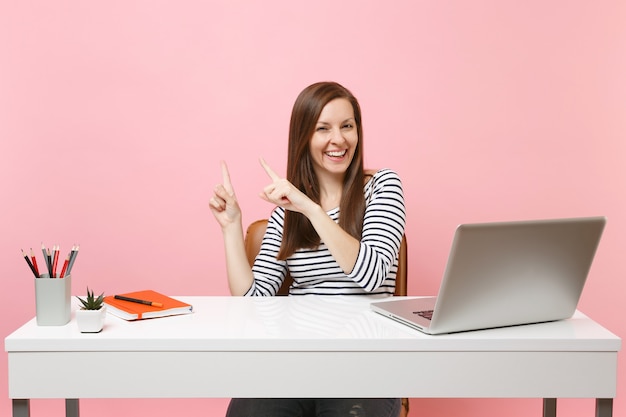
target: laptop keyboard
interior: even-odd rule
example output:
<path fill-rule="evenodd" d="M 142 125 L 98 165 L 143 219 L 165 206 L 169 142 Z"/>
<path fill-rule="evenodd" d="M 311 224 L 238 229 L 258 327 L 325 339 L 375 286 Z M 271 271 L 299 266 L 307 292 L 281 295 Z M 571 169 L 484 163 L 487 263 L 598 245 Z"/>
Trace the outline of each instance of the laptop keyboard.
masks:
<path fill-rule="evenodd" d="M 416 314 L 428 320 L 432 320 L 433 310 L 427 310 L 425 311 L 415 311 L 414 314 Z"/>

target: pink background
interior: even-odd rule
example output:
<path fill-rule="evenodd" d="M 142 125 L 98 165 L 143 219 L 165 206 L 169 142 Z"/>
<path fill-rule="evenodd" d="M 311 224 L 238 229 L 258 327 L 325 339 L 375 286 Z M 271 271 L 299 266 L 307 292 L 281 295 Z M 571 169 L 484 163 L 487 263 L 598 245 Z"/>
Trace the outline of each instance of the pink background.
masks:
<path fill-rule="evenodd" d="M 212 188 L 220 179 L 219 160 L 227 159 L 244 214 L 244 223 L 267 216 L 271 208 L 256 196 L 268 180 L 256 161 L 261 155 L 279 172 L 284 172 L 288 121 L 292 103 L 301 89 L 318 80 L 336 80 L 348 86 L 360 100 L 364 115 L 366 165 L 395 168 L 404 181 L 408 218 L 410 295 L 436 294 L 455 225 L 466 222 L 597 215 L 607 215 L 608 223 L 579 308 L 619 336 L 626 335 L 625 271 L 626 195 L 626 3 L 619 1 L 420 1 L 366 2 L 360 0 L 303 2 L 281 1 L 31 1 L 0 2 L 0 263 L 3 268 L 0 334 L 3 338 L 35 315 L 33 280 L 19 249 L 36 248 L 41 264 L 40 245 L 60 244 L 64 254 L 76 242 L 82 246 L 74 271 L 73 294 L 84 294 L 86 286 L 108 294 L 150 288 L 174 295 L 227 295 L 221 234 L 207 207 Z M 225 411 L 225 399 L 163 400 L 84 400 L 81 405 L 84 416 L 136 415 L 171 416 L 184 407 L 187 416 L 218 416 Z M 540 415 L 541 400 L 413 399 L 411 416 Z M 593 415 L 594 400 L 570 399 L 558 403 L 563 416 Z M 0 415 L 10 415 L 5 352 L 0 363 Z M 38 400 L 32 402 L 33 415 L 62 415 L 62 400 Z M 624 368 L 622 360 L 614 415 L 626 415 Z"/>

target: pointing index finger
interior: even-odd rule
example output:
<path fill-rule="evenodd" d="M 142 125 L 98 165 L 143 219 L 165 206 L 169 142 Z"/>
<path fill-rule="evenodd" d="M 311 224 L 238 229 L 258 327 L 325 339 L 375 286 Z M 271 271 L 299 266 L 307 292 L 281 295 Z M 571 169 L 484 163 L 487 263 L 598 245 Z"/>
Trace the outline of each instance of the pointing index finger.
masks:
<path fill-rule="evenodd" d="M 280 180 L 280 176 L 273 171 L 265 161 L 263 158 L 260 158 L 260 162 L 262 166 L 268 175 L 273 181 L 277 181 Z"/>
<path fill-rule="evenodd" d="M 224 187 L 227 191 L 227 192 L 231 193 L 233 192 L 233 188 L 231 182 L 229 172 L 226 164 L 225 161 L 221 161 L 221 166 L 223 182 Z"/>

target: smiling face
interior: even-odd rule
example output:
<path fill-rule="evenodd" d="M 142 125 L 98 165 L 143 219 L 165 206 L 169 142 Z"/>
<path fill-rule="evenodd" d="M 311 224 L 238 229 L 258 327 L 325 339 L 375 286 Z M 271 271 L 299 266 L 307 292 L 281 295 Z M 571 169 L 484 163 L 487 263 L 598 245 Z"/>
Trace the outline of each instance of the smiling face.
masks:
<path fill-rule="evenodd" d="M 319 117 L 309 144 L 309 150 L 317 177 L 323 178 L 329 175 L 333 177 L 343 178 L 355 154 L 359 138 L 352 104 L 347 99 L 339 98 L 326 103 Z"/>

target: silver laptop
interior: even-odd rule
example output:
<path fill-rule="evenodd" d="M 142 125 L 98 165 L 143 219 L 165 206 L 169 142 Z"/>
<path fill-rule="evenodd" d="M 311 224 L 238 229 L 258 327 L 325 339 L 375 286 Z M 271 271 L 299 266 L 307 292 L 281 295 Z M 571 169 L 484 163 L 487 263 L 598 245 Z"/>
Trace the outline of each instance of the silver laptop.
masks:
<path fill-rule="evenodd" d="M 376 312 L 429 334 L 440 334 L 559 320 L 571 317 L 575 311 L 606 222 L 604 217 L 582 218 L 473 224 L 462 224 L 456 230 L 441 286 L 437 297 L 380 301 L 371 304 L 371 308 Z"/>

